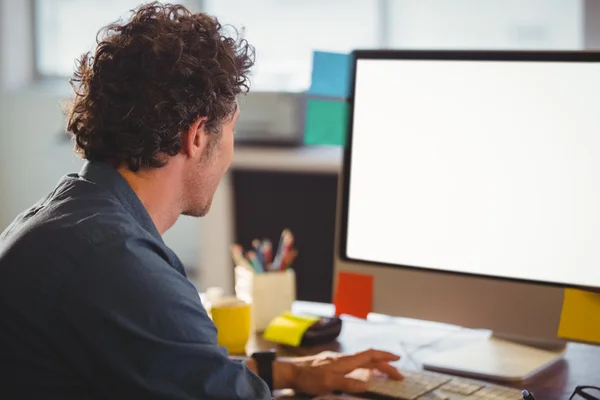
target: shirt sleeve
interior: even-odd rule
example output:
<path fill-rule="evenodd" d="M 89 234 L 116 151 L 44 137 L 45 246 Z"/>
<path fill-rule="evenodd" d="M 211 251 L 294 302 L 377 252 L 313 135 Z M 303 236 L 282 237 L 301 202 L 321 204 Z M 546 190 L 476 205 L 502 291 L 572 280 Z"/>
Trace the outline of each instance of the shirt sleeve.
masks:
<path fill-rule="evenodd" d="M 131 239 L 122 243 L 102 247 L 89 256 L 89 265 L 77 269 L 64 291 L 59 307 L 60 325 L 65 327 L 64 336 L 59 342 L 69 347 L 62 352 L 74 368 L 102 399 L 120 399 L 272 399 L 267 385 L 242 362 L 230 360 L 225 349 L 218 345 L 216 329 L 203 307 L 195 287 L 182 274 L 172 267 L 150 241 Z"/>

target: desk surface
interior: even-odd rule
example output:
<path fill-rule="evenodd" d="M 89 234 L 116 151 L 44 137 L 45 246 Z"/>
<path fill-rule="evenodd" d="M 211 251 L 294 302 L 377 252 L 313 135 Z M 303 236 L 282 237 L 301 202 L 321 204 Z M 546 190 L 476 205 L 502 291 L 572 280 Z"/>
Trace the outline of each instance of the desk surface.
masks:
<path fill-rule="evenodd" d="M 381 316 L 375 316 L 369 322 L 352 318 L 345 318 L 342 333 L 336 342 L 328 345 L 309 348 L 287 348 L 275 346 L 256 336 L 249 345 L 249 351 L 277 347 L 280 355 L 285 357 L 313 355 L 326 350 L 341 352 L 355 352 L 365 350 L 371 347 L 396 353 L 402 357 L 398 364 L 400 368 L 412 370 L 421 368 L 420 360 L 429 353 L 450 348 L 470 340 L 479 339 L 490 333 L 466 330 L 454 326 L 426 323 L 419 321 Z M 563 360 L 548 370 L 515 387 L 525 388 L 535 393 L 538 399 L 550 400 L 567 399 L 577 385 L 600 385 L 600 346 L 570 343 Z M 299 302 L 294 307 L 295 311 L 301 310 L 323 315 L 330 315 L 332 309 L 331 305 Z"/>

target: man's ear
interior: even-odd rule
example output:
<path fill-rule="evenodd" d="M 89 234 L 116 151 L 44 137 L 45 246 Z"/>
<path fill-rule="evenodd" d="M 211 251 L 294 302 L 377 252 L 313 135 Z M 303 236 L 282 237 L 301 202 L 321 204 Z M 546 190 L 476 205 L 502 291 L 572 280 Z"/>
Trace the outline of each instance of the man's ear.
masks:
<path fill-rule="evenodd" d="M 190 125 L 188 131 L 184 133 L 182 140 L 182 152 L 191 157 L 195 157 L 199 154 L 203 154 L 204 150 L 208 143 L 209 138 L 206 134 L 205 128 L 207 117 L 200 117 Z"/>

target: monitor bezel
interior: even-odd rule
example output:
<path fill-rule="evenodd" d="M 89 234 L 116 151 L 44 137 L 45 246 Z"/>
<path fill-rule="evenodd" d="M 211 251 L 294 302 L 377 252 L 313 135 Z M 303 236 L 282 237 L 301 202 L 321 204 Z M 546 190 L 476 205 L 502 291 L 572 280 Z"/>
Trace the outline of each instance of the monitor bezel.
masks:
<path fill-rule="evenodd" d="M 533 280 L 463 272 L 441 270 L 429 267 L 421 267 L 413 265 L 404 265 L 380 262 L 351 258 L 347 256 L 347 238 L 349 198 L 350 187 L 353 125 L 354 111 L 354 101 L 356 85 L 356 67 L 359 60 L 441 60 L 464 61 L 500 61 L 569 62 L 600 62 L 600 52 L 576 51 L 508 51 L 499 50 L 495 51 L 471 50 L 356 50 L 351 53 L 350 94 L 346 101 L 348 105 L 347 126 L 347 135 L 343 153 L 342 170 L 341 174 L 342 182 L 342 192 L 338 254 L 341 260 L 348 262 L 364 265 L 412 270 L 440 274 L 446 274 L 477 278 L 491 279 L 504 281 L 547 286 L 580 289 L 589 291 L 600 292 L 600 287 L 576 285 L 564 282 L 560 283 L 548 281 Z"/>

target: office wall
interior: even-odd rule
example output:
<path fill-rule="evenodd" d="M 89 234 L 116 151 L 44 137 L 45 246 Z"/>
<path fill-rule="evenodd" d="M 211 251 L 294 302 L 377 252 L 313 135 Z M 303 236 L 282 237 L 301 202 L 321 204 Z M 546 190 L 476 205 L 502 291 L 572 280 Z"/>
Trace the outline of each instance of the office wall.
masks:
<path fill-rule="evenodd" d="M 78 169 L 80 163 L 72 154 L 68 142 L 59 139 L 58 133 L 62 130 L 63 120 L 58 105 L 58 97 L 53 94 L 20 90 L 1 94 L 0 97 L 0 229 L 5 227 L 19 211 L 36 201 L 53 187 L 63 174 Z"/>
<path fill-rule="evenodd" d="M 34 72 L 34 53 L 32 43 L 33 43 L 32 14 L 32 1 L 26 0 L 0 0 L 0 90 L 20 87 L 29 84 L 33 78 Z"/>
<path fill-rule="evenodd" d="M 550 49 L 578 49 L 583 47 L 583 38 L 582 19 L 586 7 L 592 6 L 581 0 L 500 0 L 454 0 L 450 1 L 440 0 L 404 0 L 391 2 L 389 12 L 393 15 L 394 23 L 390 28 L 391 46 L 396 47 L 423 48 L 495 48 Z M 591 0 L 587 2 L 592 3 L 596 0 Z"/>

